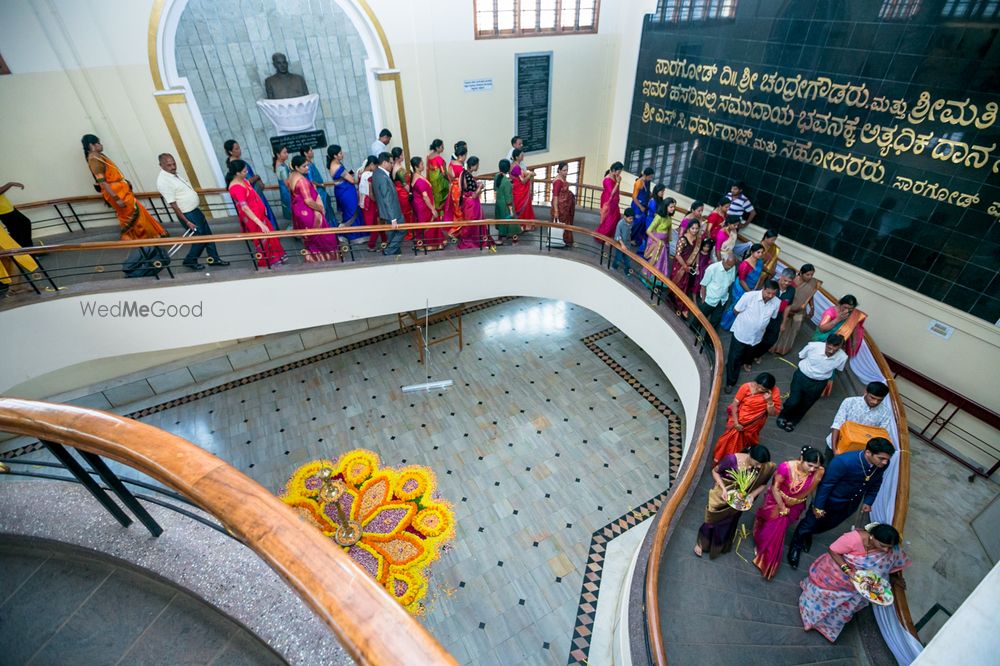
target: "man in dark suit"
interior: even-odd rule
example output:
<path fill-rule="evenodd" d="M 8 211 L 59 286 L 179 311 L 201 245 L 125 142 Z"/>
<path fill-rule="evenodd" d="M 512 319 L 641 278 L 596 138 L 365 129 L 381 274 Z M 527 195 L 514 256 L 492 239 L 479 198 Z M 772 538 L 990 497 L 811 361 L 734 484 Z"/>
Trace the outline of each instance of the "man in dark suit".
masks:
<path fill-rule="evenodd" d="M 379 214 L 379 224 L 392 224 L 393 230 L 388 233 L 388 243 L 382 254 L 387 256 L 401 253 L 400 245 L 407 232 L 397 229 L 398 223 L 404 220 L 397 195 L 396 189 L 392 182 L 389 170 L 391 166 L 391 155 L 387 152 L 382 152 L 377 156 L 378 166 L 372 176 L 372 184 Z"/>

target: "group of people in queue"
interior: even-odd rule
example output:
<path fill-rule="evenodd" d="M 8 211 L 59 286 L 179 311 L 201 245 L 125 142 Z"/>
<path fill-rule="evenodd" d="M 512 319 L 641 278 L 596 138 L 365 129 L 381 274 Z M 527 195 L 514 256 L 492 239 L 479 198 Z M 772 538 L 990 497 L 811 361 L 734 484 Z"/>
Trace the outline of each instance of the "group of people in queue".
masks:
<path fill-rule="evenodd" d="M 517 243 L 521 234 L 534 228 L 523 221 L 536 219 L 532 204 L 534 172 L 524 164 L 523 140 L 513 136 L 507 157 L 499 161 L 493 185 L 496 193 L 495 218 L 520 222 L 500 223 L 496 240 L 487 225 L 444 226 L 405 232 L 397 229 L 399 224 L 481 220 L 484 183 L 476 177 L 481 163 L 463 140 L 456 143 L 449 161 L 444 159 L 444 141 L 435 138 L 426 157 L 413 156 L 406 164 L 401 147 L 389 148 L 393 133 L 383 128 L 358 172 L 347 168 L 342 146 L 330 145 L 326 152 L 326 175 L 333 184 L 333 197 L 326 190 L 323 171 L 316 163 L 312 147 L 290 157 L 287 147 L 280 147 L 273 155 L 272 168 L 277 178 L 281 203 L 280 218 L 291 222 L 290 227 L 302 231 L 318 231 L 335 227 L 391 226 L 391 230 L 343 234 L 311 233 L 302 237 L 306 262 L 336 259 L 349 242 L 367 242 L 368 250 L 399 255 L 402 241 L 413 239 L 419 248 L 441 251 L 452 241 L 460 249 L 491 249 L 506 242 Z M 139 201 L 119 168 L 105 153 L 98 137 L 88 133 L 82 140 L 86 160 L 97 189 L 119 218 L 123 240 L 164 238 L 170 235 Z M 241 228 L 246 233 L 268 233 L 283 228 L 264 192 L 264 181 L 244 157 L 240 144 L 232 139 L 225 141 L 226 186 L 236 208 Z M 199 194 L 178 173 L 174 157 L 166 152 L 159 157 L 161 169 L 156 187 L 188 235 L 209 236 L 212 232 L 199 206 Z M 568 164 L 560 164 L 552 186 L 552 221 L 573 225 L 576 198 L 567 183 Z M 285 262 L 285 251 L 277 237 L 253 239 L 255 261 L 262 267 Z M 204 270 L 199 258 L 207 251 L 212 266 L 226 266 L 214 242 L 192 244 L 183 265 L 193 270 Z M 573 246 L 572 233 L 562 235 L 566 247 Z"/>

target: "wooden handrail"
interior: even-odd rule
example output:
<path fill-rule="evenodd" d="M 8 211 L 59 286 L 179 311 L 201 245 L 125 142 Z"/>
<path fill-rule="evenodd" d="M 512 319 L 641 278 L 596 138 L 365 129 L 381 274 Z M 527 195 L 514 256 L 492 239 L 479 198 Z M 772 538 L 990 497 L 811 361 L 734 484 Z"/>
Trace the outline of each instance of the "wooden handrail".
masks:
<path fill-rule="evenodd" d="M 334 632 L 347 651 L 359 664 L 458 665 L 426 629 L 339 548 L 317 530 L 303 524 L 293 511 L 266 489 L 219 458 L 181 438 L 150 425 L 105 412 L 80 407 L 13 398 L 0 398 L 0 430 L 69 446 L 115 460 L 145 474 L 184 495 L 211 514 L 273 568 Z"/>
<path fill-rule="evenodd" d="M 909 430 L 904 406 L 890 366 L 877 344 L 868 332 L 864 329 L 864 339 L 886 381 L 895 416 L 899 440 L 896 444 L 898 453 L 898 477 L 896 497 L 894 502 L 893 525 L 902 536 L 904 532 L 910 491 L 910 449 Z M 892 584 L 895 601 L 895 609 L 902 626 L 919 641 L 919 636 L 911 616 L 905 589 L 894 579 Z M 836 303 L 838 299 L 820 285 L 818 290 L 832 302 Z"/>

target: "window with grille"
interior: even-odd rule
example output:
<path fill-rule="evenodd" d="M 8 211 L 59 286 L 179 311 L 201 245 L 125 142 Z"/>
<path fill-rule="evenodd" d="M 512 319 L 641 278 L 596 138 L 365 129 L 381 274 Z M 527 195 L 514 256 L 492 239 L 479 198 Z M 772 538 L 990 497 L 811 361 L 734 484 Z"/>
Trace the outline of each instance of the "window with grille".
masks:
<path fill-rule="evenodd" d="M 905 20 L 910 18 L 918 12 L 923 0 L 883 0 L 879 13 L 879 17 L 886 20 Z"/>
<path fill-rule="evenodd" d="M 653 17 L 654 22 L 673 23 L 712 20 L 731 19 L 735 17 L 737 0 L 658 0 L 656 11 Z"/>
<path fill-rule="evenodd" d="M 596 33 L 600 0 L 475 0 L 475 34 L 477 38 L 523 37 L 537 35 Z"/>
<path fill-rule="evenodd" d="M 669 189 L 678 191 L 683 183 L 686 172 L 693 152 L 697 146 L 697 139 L 655 146 L 635 149 L 629 154 L 626 167 L 629 172 L 638 175 L 647 167 L 652 167 L 654 171 L 653 184 L 664 184 Z"/>
<path fill-rule="evenodd" d="M 946 0 L 942 6 L 941 15 L 948 18 L 967 19 L 989 19 L 1000 18 L 1000 0 Z"/>

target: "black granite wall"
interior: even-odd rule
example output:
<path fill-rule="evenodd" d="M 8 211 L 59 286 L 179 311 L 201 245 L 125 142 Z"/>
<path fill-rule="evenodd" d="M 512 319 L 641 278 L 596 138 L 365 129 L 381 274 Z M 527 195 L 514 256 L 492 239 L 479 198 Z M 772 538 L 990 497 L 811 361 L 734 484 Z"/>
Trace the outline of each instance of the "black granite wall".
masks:
<path fill-rule="evenodd" d="M 732 17 L 669 21 L 677 1 L 661 0 L 657 12 L 644 21 L 625 165 L 632 173 L 653 165 L 659 181 L 694 198 L 715 203 L 734 181 L 744 180 L 762 226 L 991 322 L 1000 319 L 1000 68 L 1000 3 L 942 0 L 736 0 Z"/>

